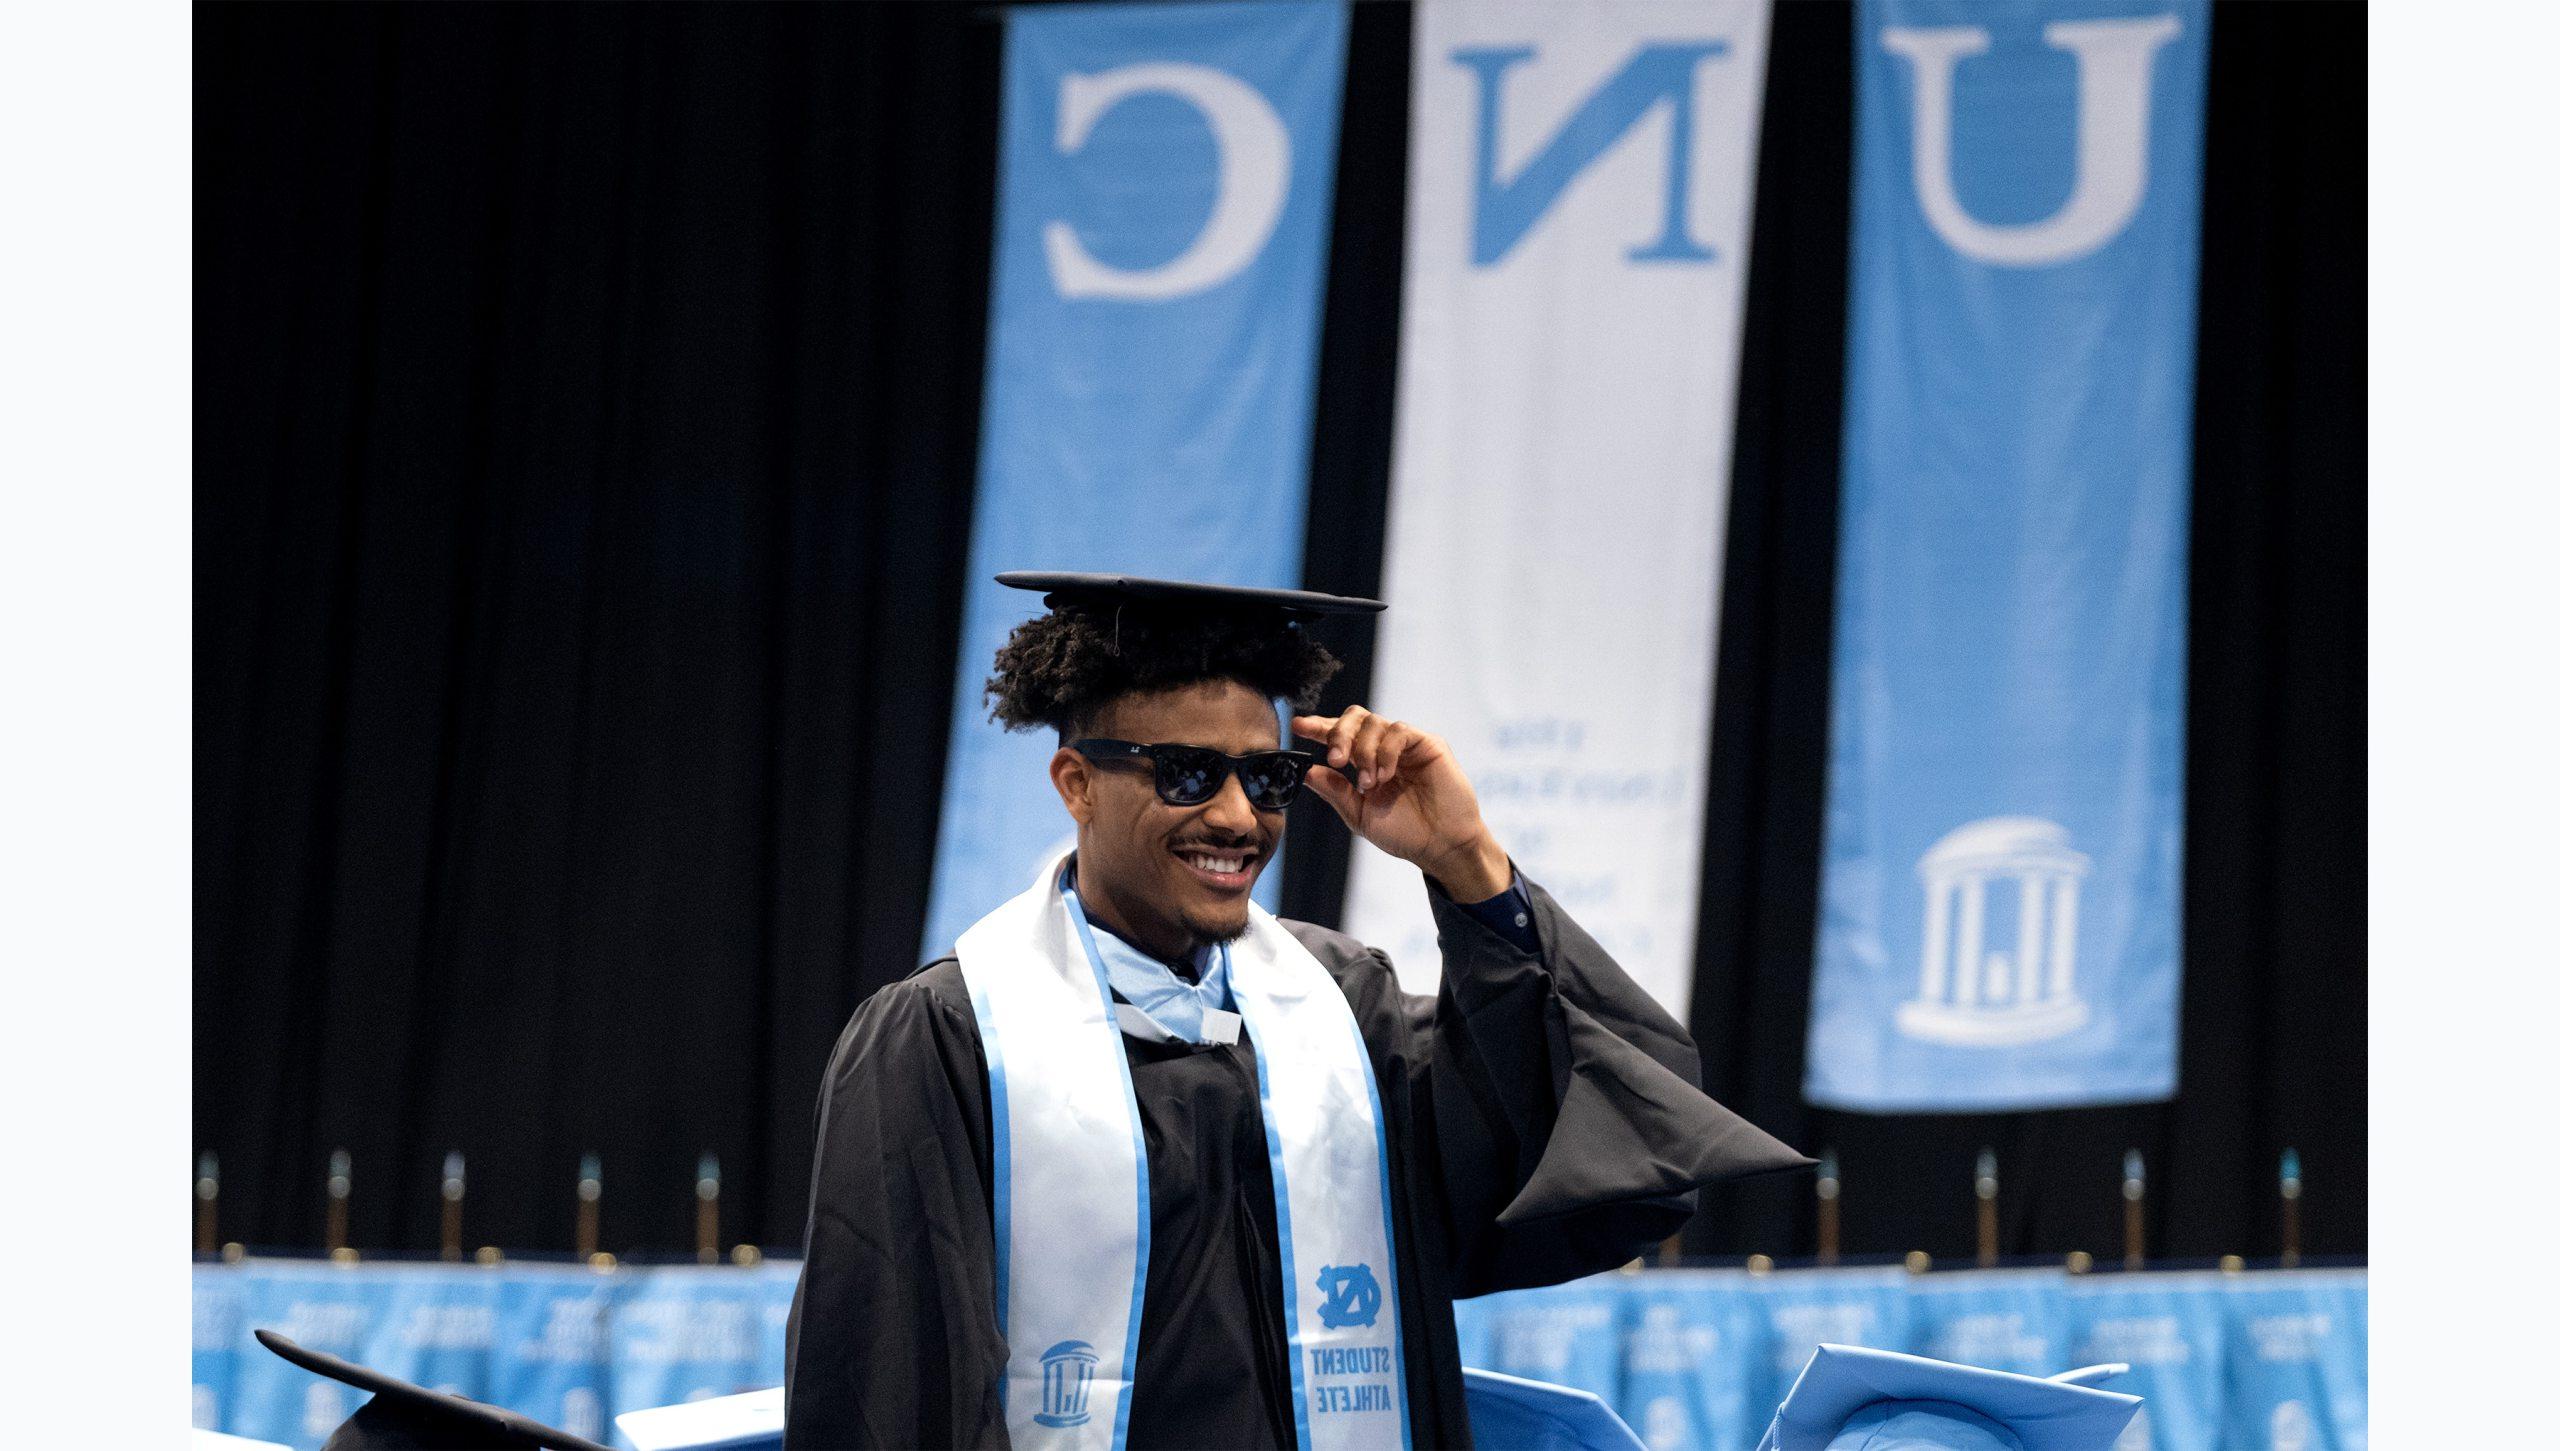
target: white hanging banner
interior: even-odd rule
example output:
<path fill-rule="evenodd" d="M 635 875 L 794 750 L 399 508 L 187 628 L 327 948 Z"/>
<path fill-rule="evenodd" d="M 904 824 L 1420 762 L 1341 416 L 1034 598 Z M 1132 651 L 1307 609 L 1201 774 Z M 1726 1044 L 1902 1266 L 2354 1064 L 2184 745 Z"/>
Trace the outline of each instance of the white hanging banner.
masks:
<path fill-rule="evenodd" d="M 1495 834 L 1627 970 L 1677 1016 L 1689 1002 L 1734 401 L 1769 10 L 1767 0 L 1421 0 L 1417 16 L 1407 260 L 1396 440 L 1374 709 L 1446 736 L 1467 770 Z M 1370 851 L 1354 856 L 1346 929 L 1390 951 L 1410 989 L 1431 991 L 1440 975 L 1435 933 L 1414 868 Z"/>

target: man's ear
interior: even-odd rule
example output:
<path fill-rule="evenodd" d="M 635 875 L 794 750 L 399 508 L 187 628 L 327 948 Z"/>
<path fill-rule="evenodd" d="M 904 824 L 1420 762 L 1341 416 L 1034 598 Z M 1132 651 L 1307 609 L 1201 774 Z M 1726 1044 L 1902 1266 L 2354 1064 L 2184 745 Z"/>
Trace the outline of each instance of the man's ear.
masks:
<path fill-rule="evenodd" d="M 1089 825 L 1093 815 L 1092 791 L 1094 783 L 1094 773 L 1090 762 L 1079 753 L 1062 746 L 1054 753 L 1049 765 L 1050 778 L 1068 812 L 1080 828 Z"/>

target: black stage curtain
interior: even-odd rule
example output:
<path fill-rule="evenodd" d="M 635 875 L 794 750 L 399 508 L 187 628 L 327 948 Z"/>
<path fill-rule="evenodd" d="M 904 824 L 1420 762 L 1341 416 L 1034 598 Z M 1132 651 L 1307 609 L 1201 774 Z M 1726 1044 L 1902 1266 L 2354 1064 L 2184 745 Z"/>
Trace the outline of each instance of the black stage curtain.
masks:
<path fill-rule="evenodd" d="M 280 1245 L 318 1242 L 326 1151 L 354 1153 L 353 1237 L 363 1246 L 433 1247 L 437 1164 L 448 1148 L 468 1155 L 470 1242 L 566 1248 L 580 1152 L 602 1153 L 609 1246 L 689 1245 L 696 1154 L 719 1154 L 735 1238 L 796 1245 L 804 1210 L 815 1086 L 838 1028 L 865 991 L 906 970 L 920 933 L 956 645 L 984 332 L 999 29 L 935 7 L 254 6 L 198 11 L 197 1125 L 225 1168 L 225 1236 Z"/>
<path fill-rule="evenodd" d="M 603 1154 L 608 1248 L 666 1252 L 690 1245 L 695 1155 L 721 1155 L 729 1238 L 797 1245 L 819 1069 L 851 1007 L 913 966 L 932 855 L 975 466 L 1002 28 L 976 6 L 226 6 L 197 11 L 198 476 L 195 1124 L 224 1167 L 224 1236 L 270 1246 L 317 1244 L 327 1152 L 354 1153 L 353 1240 L 368 1248 L 431 1249 L 443 1152 L 470 1157 L 469 1241 L 538 1251 L 570 1244 L 578 1155 Z M 2183 1094 L 2163 1107 L 1894 1120 L 1810 1111 L 1799 1098 L 1821 814 L 1847 243 L 1849 8 L 1777 7 L 1746 329 L 1694 1017 L 1714 1091 L 1804 1148 L 1839 1150 L 1850 1253 L 1970 1252 L 1974 1151 L 2001 1151 L 2008 1252 L 2114 1251 L 2118 1157 L 2139 1146 L 2152 1162 L 2155 1255 L 2272 1251 L 2275 1154 L 2301 1148 L 2313 1254 L 2363 1250 L 2363 11 L 2221 4 L 2214 13 L 2197 434 Z M 1410 12 L 1355 6 L 1316 426 L 1308 583 L 1361 593 L 1379 585 L 1401 280 Z M 1711 1193 L 1688 1249 L 1792 1255 L 1811 1250 L 1811 1187 L 1800 1180 Z M 1319 806 L 1298 816 L 1287 910 L 1334 921 L 1350 842 Z M 1372 641 L 1350 630 L 1336 703 L 1366 691 Z"/>

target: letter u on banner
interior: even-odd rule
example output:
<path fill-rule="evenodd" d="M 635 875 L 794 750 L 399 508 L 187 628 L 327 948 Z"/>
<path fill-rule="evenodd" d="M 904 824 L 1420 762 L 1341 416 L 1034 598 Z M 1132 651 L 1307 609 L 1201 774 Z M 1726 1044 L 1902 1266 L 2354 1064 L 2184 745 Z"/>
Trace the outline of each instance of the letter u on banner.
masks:
<path fill-rule="evenodd" d="M 1310 2 L 1020 8 L 1008 14 L 994 284 L 981 464 L 926 956 L 947 952 L 965 927 L 1018 892 L 1044 854 L 1072 831 L 1043 769 L 1056 744 L 1044 734 L 1007 735 L 987 720 L 982 690 L 1005 636 L 1041 608 L 1035 598 L 991 583 L 1001 569 L 1091 570 L 1287 587 L 1300 582 L 1307 453 L 1347 17 L 1340 0 Z M 1264 872 L 1262 896 L 1277 892 L 1277 869 Z"/>
<path fill-rule="evenodd" d="M 1414 122 L 1398 412 L 1375 706 L 1445 735 L 1467 767 L 1493 831 L 1643 985 L 1676 1015 L 1689 999 L 1740 318 L 1768 18 L 1767 0 L 1636 0 L 1598 5 L 1526 0 L 1421 0 L 1414 49 Z M 1364 850 L 1353 857 L 1346 927 L 1387 950 L 1414 991 L 1437 983 L 1438 952 L 1424 889 L 1412 867 Z"/>
<path fill-rule="evenodd" d="M 2160 1099 L 2175 1091 L 2180 952 L 2187 502 L 2207 7 L 2197 0 L 2056 0 L 2030 7 L 1979 0 L 1861 0 L 1856 17 L 1857 118 L 1849 364 L 1825 857 L 1806 1094 L 1815 1103 L 1871 1111 L 1994 1110 Z"/>

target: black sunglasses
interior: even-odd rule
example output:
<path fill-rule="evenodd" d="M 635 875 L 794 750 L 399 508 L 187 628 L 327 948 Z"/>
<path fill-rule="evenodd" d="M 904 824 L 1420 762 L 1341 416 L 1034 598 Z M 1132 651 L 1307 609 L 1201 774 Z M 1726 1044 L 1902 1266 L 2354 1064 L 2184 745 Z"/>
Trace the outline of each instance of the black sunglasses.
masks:
<path fill-rule="evenodd" d="M 1202 747 L 1174 744 L 1141 744 L 1106 738 L 1089 738 L 1072 741 L 1069 747 L 1098 763 L 1151 760 L 1156 793 L 1164 803 L 1179 807 L 1197 806 L 1214 798 L 1231 772 L 1236 775 L 1249 802 L 1258 810 L 1282 811 L 1294 800 L 1309 768 L 1319 763 L 1319 755 L 1308 751 L 1276 750 L 1233 756 Z"/>

